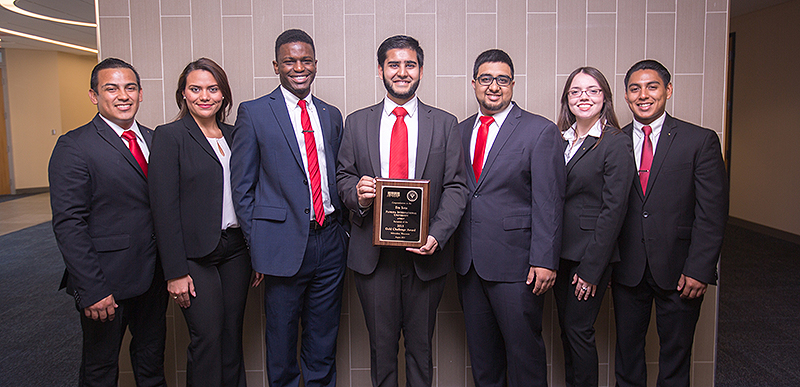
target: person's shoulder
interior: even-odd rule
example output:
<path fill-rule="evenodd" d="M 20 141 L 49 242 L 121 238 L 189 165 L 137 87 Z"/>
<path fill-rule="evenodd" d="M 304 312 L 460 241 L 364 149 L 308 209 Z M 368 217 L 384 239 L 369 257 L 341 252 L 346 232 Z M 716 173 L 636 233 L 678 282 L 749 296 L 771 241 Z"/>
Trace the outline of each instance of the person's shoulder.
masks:
<path fill-rule="evenodd" d="M 367 114 L 376 110 L 377 109 L 381 109 L 383 104 L 382 100 L 376 104 L 370 105 L 359 109 L 354 111 L 347 115 L 348 119 L 351 117 L 356 117 Z"/>
<path fill-rule="evenodd" d="M 318 109 L 325 110 L 329 111 L 332 114 L 336 114 L 341 115 L 341 114 L 340 110 L 336 106 L 329 103 L 319 98 L 314 95 L 312 95 L 312 99 L 313 99 L 315 105 L 317 105 Z"/>
<path fill-rule="evenodd" d="M 421 101 L 418 101 L 418 108 L 422 112 L 434 115 L 451 119 L 457 122 L 457 118 L 451 113 L 440 108 L 432 106 L 426 104 Z"/>
<path fill-rule="evenodd" d="M 477 117 L 477 112 L 458 123 L 458 127 L 467 126 L 471 128 L 474 124 Z"/>
<path fill-rule="evenodd" d="M 705 128 L 690 122 L 686 121 L 667 115 L 664 123 L 664 127 L 670 128 L 674 128 L 688 135 L 696 136 L 698 137 L 717 136 L 717 133 L 711 129 Z M 662 130 L 663 133 L 663 127 Z"/>

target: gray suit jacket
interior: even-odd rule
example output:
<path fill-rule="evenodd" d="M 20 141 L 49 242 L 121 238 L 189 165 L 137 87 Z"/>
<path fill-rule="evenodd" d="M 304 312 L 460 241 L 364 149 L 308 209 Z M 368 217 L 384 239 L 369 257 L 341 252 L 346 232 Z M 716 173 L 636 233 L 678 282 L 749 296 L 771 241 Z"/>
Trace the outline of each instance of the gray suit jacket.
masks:
<path fill-rule="evenodd" d="M 419 133 L 416 156 L 416 178 L 430 180 L 430 223 L 429 234 L 436 238 L 440 249 L 431 256 L 420 256 L 412 253 L 417 275 L 424 280 L 434 279 L 447 274 L 452 269 L 452 247 L 447 243 L 456 228 L 464 210 L 467 192 L 466 175 L 459 136 L 455 128 L 457 121 L 453 115 L 441 110 L 424 104 L 420 101 L 418 106 L 419 112 Z M 379 129 L 383 102 L 351 113 L 345 121 L 345 131 L 338 157 L 337 182 L 339 194 L 346 208 L 350 210 L 352 224 L 350 244 L 348 255 L 348 267 L 361 274 L 367 275 L 373 272 L 379 260 L 380 248 L 372 245 L 373 215 L 371 210 L 362 214 L 358 208 L 356 185 L 362 176 L 380 177 Z"/>

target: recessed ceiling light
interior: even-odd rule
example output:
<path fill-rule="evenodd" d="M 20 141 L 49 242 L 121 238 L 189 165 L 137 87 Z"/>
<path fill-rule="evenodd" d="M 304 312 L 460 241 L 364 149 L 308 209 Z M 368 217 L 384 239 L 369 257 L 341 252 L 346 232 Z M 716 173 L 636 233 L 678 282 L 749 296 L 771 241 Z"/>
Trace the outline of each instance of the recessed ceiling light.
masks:
<path fill-rule="evenodd" d="M 26 16 L 58 23 L 72 25 L 95 28 L 97 27 L 96 23 L 92 23 L 68 20 L 65 19 L 55 18 L 28 11 L 20 8 L 15 5 L 15 0 L 0 0 L 0 6 L 10 11 Z"/>

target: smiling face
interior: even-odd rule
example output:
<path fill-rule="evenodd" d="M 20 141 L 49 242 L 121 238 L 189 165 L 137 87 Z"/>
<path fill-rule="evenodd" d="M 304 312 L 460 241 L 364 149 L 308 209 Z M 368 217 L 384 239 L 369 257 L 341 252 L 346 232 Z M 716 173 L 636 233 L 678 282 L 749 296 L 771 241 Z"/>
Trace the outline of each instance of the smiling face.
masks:
<path fill-rule="evenodd" d="M 635 71 L 631 75 L 626 88 L 625 99 L 636 120 L 644 125 L 648 125 L 658 118 L 664 113 L 667 100 L 671 98 L 672 90 L 672 83 L 664 84 L 664 82 L 655 70 L 648 69 Z"/>
<path fill-rule="evenodd" d="M 183 91 L 183 95 L 186 101 L 187 107 L 191 115 L 197 120 L 213 119 L 220 108 L 223 96 L 218 83 L 211 72 L 203 70 L 193 70 L 186 77 L 186 86 Z"/>
<path fill-rule="evenodd" d="M 127 68 L 107 68 L 100 70 L 97 74 L 97 91 L 90 89 L 89 94 L 91 102 L 96 105 L 100 114 L 107 119 L 124 129 L 130 128 L 133 123 L 141 101 L 143 100 L 142 92 L 137 83 L 136 77 L 133 71 Z"/>
<path fill-rule="evenodd" d="M 386 59 L 383 64 L 378 67 L 378 71 L 383 81 L 389 97 L 395 103 L 402 105 L 413 98 L 418 87 L 423 71 L 422 67 L 418 64 L 416 52 L 412 49 L 408 48 L 399 48 L 386 51 Z"/>
<path fill-rule="evenodd" d="M 475 91 L 477 100 L 480 106 L 481 112 L 485 115 L 493 115 L 505 109 L 511 102 L 513 95 L 513 89 L 514 85 L 513 76 L 510 66 L 503 62 L 485 62 L 479 66 L 477 74 L 477 80 L 486 75 L 496 78 L 501 75 L 512 79 L 510 85 L 501 87 L 495 79 L 487 86 L 482 85 L 474 79 L 472 85 Z"/>
<path fill-rule="evenodd" d="M 599 118 L 603 108 L 604 95 L 600 86 L 596 79 L 585 73 L 577 73 L 573 79 L 568 92 L 569 97 L 568 102 L 569 109 L 578 121 L 594 122 Z M 580 93 L 576 96 L 572 96 L 576 93 Z"/>
<path fill-rule="evenodd" d="M 316 73 L 316 61 L 314 51 L 310 44 L 302 42 L 292 42 L 281 45 L 278 51 L 278 58 L 273 63 L 275 74 L 279 75 L 281 85 L 302 100 L 308 95 Z"/>

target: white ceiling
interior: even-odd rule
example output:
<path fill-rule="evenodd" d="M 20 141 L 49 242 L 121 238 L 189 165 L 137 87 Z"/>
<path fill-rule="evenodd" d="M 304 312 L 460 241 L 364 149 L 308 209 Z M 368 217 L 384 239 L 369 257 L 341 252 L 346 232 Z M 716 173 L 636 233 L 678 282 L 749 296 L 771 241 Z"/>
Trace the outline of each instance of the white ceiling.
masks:
<path fill-rule="evenodd" d="M 43 37 L 97 49 L 96 34 L 94 28 L 66 25 L 37 19 L 17 14 L 0 7 L 0 27 Z M 94 0 L 16 0 L 16 5 L 22 9 L 52 17 L 64 19 L 88 22 L 95 22 Z M 55 50 L 86 55 L 95 55 L 90 53 L 11 35 L 0 33 L 0 47 L 11 48 L 21 48 L 47 50 Z M 731 0 L 730 15 L 734 17 L 786 2 L 791 0 Z"/>

